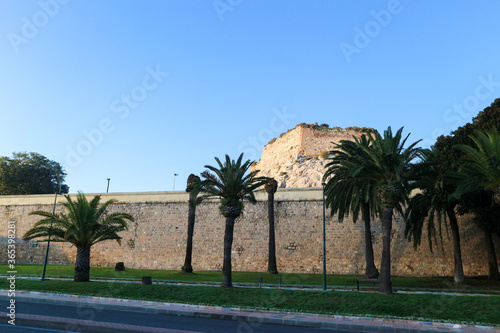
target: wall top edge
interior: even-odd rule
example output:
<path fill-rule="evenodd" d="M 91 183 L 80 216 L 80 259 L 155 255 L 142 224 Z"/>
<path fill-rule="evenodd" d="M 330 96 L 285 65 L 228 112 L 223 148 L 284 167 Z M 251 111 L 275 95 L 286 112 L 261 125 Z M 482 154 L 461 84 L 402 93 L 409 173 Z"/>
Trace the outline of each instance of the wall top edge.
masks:
<path fill-rule="evenodd" d="M 96 195 L 102 195 L 102 202 L 111 199 L 115 199 L 119 202 L 139 203 L 144 202 L 184 202 L 188 200 L 189 194 L 183 191 L 166 191 L 162 192 L 132 192 L 110 193 L 85 193 L 88 198 L 94 197 Z M 322 192 L 322 188 L 279 188 L 275 195 L 275 200 L 285 201 L 310 200 L 321 200 Z M 40 195 L 10 195 L 0 196 L 0 205 L 18 205 L 41 204 L 54 204 L 55 194 L 42 194 Z M 255 191 L 256 200 L 267 200 L 267 192 L 263 189 Z M 64 195 L 58 195 L 57 200 L 57 204 L 65 201 Z M 73 193 L 69 195 L 73 198 L 77 195 Z"/>

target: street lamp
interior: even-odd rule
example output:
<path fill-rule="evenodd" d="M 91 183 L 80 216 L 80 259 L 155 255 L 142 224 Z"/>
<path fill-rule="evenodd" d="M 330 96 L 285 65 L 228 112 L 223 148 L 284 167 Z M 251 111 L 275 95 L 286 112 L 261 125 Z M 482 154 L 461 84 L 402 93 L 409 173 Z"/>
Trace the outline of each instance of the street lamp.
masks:
<path fill-rule="evenodd" d="M 52 225 L 52 221 L 51 221 L 48 238 L 47 247 L 44 261 L 44 265 L 42 275 L 41 281 L 44 281 L 45 279 L 46 268 L 48 260 L 49 250 L 50 244 L 50 240 Z M 61 184 L 59 184 L 59 189 L 57 192 L 56 190 L 54 202 L 52 215 L 56 214 L 55 213 L 55 209 L 57 200 L 58 193 L 62 192 L 61 191 Z"/>
<path fill-rule="evenodd" d="M 110 192 L 109 191 L 109 188 L 110 178 L 107 178 L 107 192 L 106 193 Z"/>
<path fill-rule="evenodd" d="M 323 290 L 326 290 L 326 234 L 325 219 L 326 221 L 325 212 L 325 185 L 326 185 L 323 181 L 322 186 L 323 190 L 322 194 L 323 212 Z"/>
<path fill-rule="evenodd" d="M 175 191 L 175 177 L 179 175 L 175 173 L 174 172 L 173 185 L 173 191 Z"/>

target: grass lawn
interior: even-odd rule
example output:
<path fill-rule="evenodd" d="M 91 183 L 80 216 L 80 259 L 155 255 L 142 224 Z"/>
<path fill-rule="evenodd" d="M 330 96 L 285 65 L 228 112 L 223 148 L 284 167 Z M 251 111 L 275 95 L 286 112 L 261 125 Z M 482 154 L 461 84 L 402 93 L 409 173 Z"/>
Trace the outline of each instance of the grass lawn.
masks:
<path fill-rule="evenodd" d="M 64 281 L 52 280 L 47 281 L 16 279 L 16 290 L 32 290 L 72 294 L 76 294 L 166 302 L 214 305 L 233 307 L 267 309 L 316 313 L 371 316 L 378 316 L 396 318 L 437 320 L 472 324 L 477 323 L 489 325 L 500 325 L 500 296 L 487 297 L 473 296 L 455 296 L 423 294 L 399 294 L 387 295 L 365 292 L 305 291 L 274 289 L 242 288 L 232 288 L 160 285 L 150 285 L 144 286 L 139 284 L 98 282 L 75 283 L 71 281 Z M 9 289 L 7 279 L 0 279 L 0 288 Z"/>
<path fill-rule="evenodd" d="M 106 278 L 132 280 L 140 280 L 142 276 L 151 276 L 154 281 L 181 281 L 204 282 L 222 282 L 222 273 L 218 271 L 199 271 L 192 274 L 187 274 L 179 271 L 132 269 L 127 268 L 126 271 L 118 272 L 114 271 L 114 267 L 92 267 L 90 271 L 91 279 Z M 500 292 L 500 281 L 492 281 L 482 278 L 468 278 L 464 286 L 456 286 L 451 278 L 419 278 L 393 277 L 392 282 L 395 289 L 406 289 L 419 288 L 427 290 L 440 290 L 444 291 L 455 290 L 466 292 L 486 292 L 491 293 Z M 277 284 L 280 277 L 283 285 L 322 286 L 322 274 L 306 274 L 282 273 L 275 275 L 262 272 L 233 272 L 233 283 L 249 283 L 256 284 L 259 277 L 263 278 L 263 284 Z M 333 275 L 327 275 L 327 286 L 341 286 L 356 287 L 356 280 L 362 276 Z M 47 265 L 46 277 L 65 277 L 72 278 L 74 273 L 74 266 L 64 265 Z M 17 276 L 41 276 L 44 266 L 40 265 L 16 264 Z M 4 274 L 9 270 L 6 263 L 0 263 L 0 274 Z"/>

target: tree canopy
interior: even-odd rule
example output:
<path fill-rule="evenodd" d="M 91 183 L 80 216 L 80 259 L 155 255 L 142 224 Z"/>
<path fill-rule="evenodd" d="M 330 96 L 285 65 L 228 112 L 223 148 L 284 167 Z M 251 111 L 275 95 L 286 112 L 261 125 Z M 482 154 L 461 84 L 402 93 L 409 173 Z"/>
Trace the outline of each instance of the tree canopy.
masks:
<path fill-rule="evenodd" d="M 13 154 L 12 158 L 6 157 L 0 157 L 0 195 L 15 195 L 38 194 L 48 194 L 57 192 L 61 186 L 61 193 L 68 193 L 69 187 L 63 182 L 66 175 L 62 166 L 57 162 L 48 159 L 41 154 L 35 153 L 18 152 Z"/>

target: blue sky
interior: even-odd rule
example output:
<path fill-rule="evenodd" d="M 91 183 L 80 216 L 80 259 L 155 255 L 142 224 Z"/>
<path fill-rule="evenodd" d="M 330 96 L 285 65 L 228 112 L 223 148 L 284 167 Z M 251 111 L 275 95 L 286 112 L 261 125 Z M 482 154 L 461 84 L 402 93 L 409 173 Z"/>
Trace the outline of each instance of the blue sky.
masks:
<path fill-rule="evenodd" d="M 65 166 L 70 192 L 100 193 L 106 190 L 106 178 L 111 178 L 110 192 L 171 191 L 176 172 L 176 190 L 183 190 L 189 173 L 200 174 L 206 164 L 215 165 L 214 157 L 228 154 L 235 159 L 242 151 L 248 159 L 259 159 L 263 147 L 269 140 L 299 123 L 327 123 L 331 126 L 368 126 L 382 131 L 391 125 L 394 130 L 404 126 L 412 141 L 423 139 L 423 146 L 429 146 L 439 134 L 448 133 L 465 123 L 500 96 L 500 2 L 492 0 L 395 1 L 270 1 L 244 0 L 115 1 L 49 0 L 33 1 L 1 0 L 0 5 L 0 108 L 3 122 L 0 134 L 0 157 L 21 151 L 37 152 Z"/>

